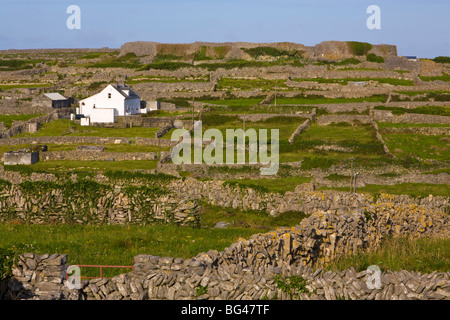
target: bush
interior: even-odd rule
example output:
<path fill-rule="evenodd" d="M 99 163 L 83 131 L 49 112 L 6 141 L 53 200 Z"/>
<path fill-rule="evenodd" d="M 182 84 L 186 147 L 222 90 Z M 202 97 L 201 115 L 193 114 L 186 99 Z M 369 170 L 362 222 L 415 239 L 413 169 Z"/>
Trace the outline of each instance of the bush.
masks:
<path fill-rule="evenodd" d="M 350 41 L 351 42 L 347 42 L 350 47 L 351 51 L 352 51 L 353 55 L 360 56 L 366 55 L 372 48 L 372 45 L 369 43 L 364 42 L 360 42 Z"/>
<path fill-rule="evenodd" d="M 339 65 L 355 65 L 360 63 L 361 61 L 355 58 L 347 58 L 349 59 L 345 59 L 338 62 L 332 64 Z"/>
<path fill-rule="evenodd" d="M 272 47 L 266 47 L 262 46 L 264 47 L 246 48 L 242 48 L 242 50 L 250 55 L 254 58 L 258 58 L 260 56 L 271 56 L 275 57 L 284 56 L 289 56 L 298 58 L 302 57 L 303 52 L 295 50 L 293 51 L 280 50 L 276 48 Z"/>
<path fill-rule="evenodd" d="M 433 59 L 432 60 L 437 63 L 450 63 L 450 57 L 446 56 L 439 56 Z"/>
<path fill-rule="evenodd" d="M 366 60 L 371 62 L 382 63 L 384 62 L 384 58 L 380 56 L 378 56 L 372 53 L 368 54 L 367 53 Z"/>
<path fill-rule="evenodd" d="M 11 277 L 12 273 L 12 269 L 14 265 L 18 258 L 16 252 L 10 249 L 8 249 L 0 248 L 0 283 L 10 277 Z"/>

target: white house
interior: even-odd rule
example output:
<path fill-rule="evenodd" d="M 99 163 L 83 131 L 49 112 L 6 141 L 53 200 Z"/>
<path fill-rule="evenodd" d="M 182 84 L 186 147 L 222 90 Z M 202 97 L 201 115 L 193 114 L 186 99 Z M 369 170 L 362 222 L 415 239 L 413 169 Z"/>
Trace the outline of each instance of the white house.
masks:
<path fill-rule="evenodd" d="M 127 85 L 119 86 L 121 85 L 112 85 L 110 84 L 100 92 L 86 99 L 79 101 L 79 108 L 77 111 L 78 114 L 82 114 L 89 119 L 86 123 L 115 123 L 115 116 L 123 116 L 137 114 L 141 113 L 141 97 Z"/>

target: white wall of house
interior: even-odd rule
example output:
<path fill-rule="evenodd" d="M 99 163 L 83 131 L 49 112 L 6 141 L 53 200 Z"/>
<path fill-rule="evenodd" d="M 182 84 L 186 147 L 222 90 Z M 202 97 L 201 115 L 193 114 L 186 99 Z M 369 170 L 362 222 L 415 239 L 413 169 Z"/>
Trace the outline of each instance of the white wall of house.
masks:
<path fill-rule="evenodd" d="M 90 115 L 90 122 L 95 123 L 114 123 L 115 121 L 115 109 L 112 109 L 100 108 L 98 109 L 92 109 Z"/>

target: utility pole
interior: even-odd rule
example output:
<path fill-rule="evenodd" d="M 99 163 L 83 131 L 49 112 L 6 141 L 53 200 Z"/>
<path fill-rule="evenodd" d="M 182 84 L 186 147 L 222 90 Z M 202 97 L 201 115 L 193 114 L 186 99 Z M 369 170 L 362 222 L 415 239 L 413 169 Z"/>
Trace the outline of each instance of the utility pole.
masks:
<path fill-rule="evenodd" d="M 350 187 L 350 191 L 351 193 L 354 189 L 353 183 L 354 181 L 354 177 L 353 164 L 353 160 L 355 159 L 351 158 L 351 178 L 350 176 L 351 182 Z"/>
<path fill-rule="evenodd" d="M 356 172 L 355 171 L 354 178 L 354 193 L 356 193 L 357 189 L 356 181 L 357 175 L 360 173 Z"/>
<path fill-rule="evenodd" d="M 195 123 L 194 118 L 194 110 L 195 106 L 194 105 L 195 97 L 193 97 L 192 104 L 193 108 L 192 106 L 192 123 L 194 127 L 194 121 Z"/>

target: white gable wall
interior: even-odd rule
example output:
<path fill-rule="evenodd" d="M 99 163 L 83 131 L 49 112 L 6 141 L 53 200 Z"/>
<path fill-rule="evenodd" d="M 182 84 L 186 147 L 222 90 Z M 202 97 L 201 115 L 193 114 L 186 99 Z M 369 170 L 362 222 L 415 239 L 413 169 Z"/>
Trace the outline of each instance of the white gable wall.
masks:
<path fill-rule="evenodd" d="M 99 93 L 86 99 L 80 101 L 80 113 L 85 115 L 87 117 L 91 115 L 91 110 L 95 108 L 98 109 L 116 109 L 115 115 L 121 116 L 125 115 L 125 97 L 113 87 L 109 84 L 106 88 Z"/>

